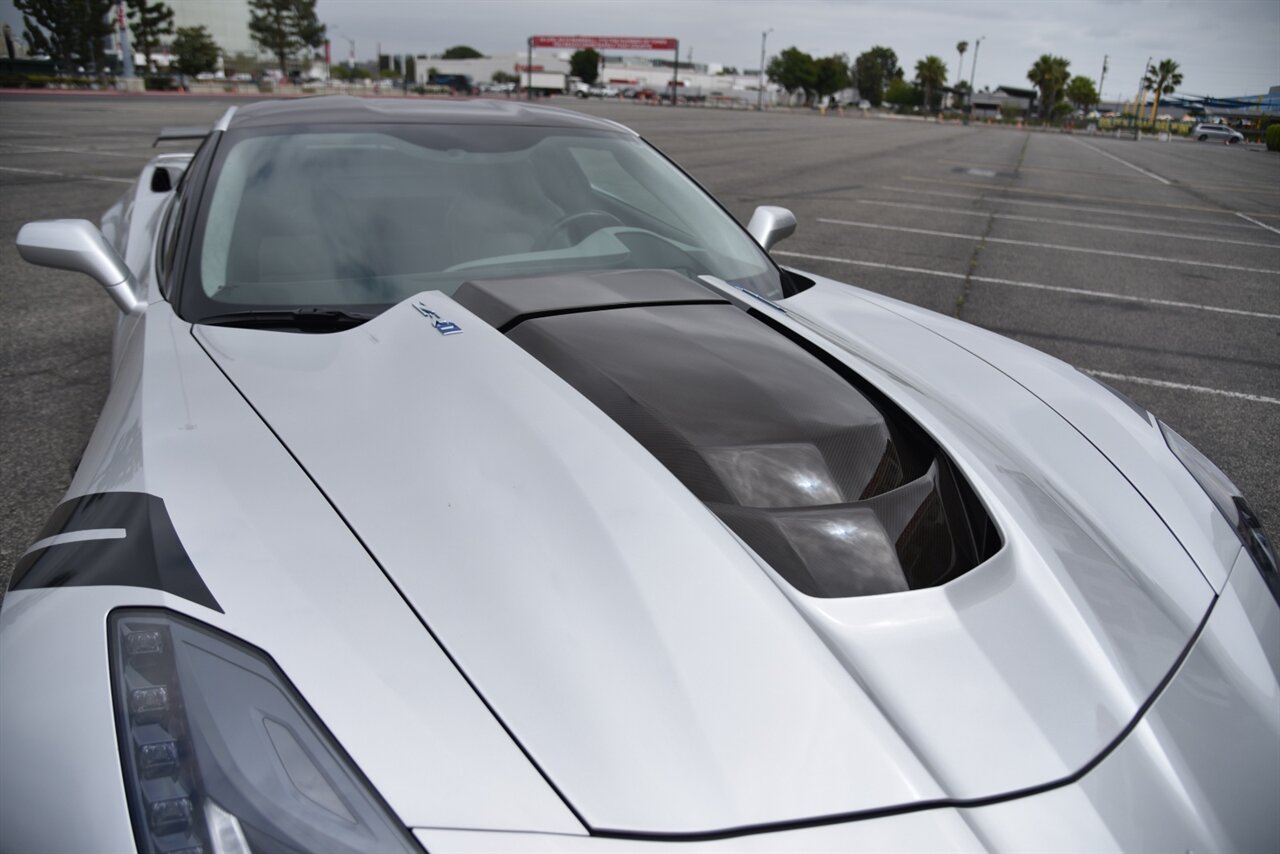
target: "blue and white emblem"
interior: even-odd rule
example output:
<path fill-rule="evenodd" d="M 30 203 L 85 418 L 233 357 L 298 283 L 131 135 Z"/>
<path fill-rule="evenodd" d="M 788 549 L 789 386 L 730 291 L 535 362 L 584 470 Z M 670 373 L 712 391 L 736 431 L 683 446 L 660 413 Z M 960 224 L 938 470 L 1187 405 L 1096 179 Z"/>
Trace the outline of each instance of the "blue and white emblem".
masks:
<path fill-rule="evenodd" d="M 463 332 L 460 326 L 451 321 L 444 320 L 440 315 L 429 308 L 421 302 L 414 303 L 414 308 L 423 316 L 432 321 L 434 327 L 441 335 L 449 335 Z"/>

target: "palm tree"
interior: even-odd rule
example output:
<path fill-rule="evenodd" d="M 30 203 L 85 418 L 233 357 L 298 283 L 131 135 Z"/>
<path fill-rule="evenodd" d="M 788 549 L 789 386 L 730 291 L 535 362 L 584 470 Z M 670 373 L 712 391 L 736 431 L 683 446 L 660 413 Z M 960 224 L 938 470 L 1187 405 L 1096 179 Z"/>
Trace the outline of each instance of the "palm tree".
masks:
<path fill-rule="evenodd" d="M 1155 121 L 1161 96 L 1171 94 L 1182 84 L 1183 77 L 1176 62 L 1171 59 L 1164 59 L 1157 65 L 1149 66 L 1143 82 L 1144 89 L 1155 92 L 1155 100 L 1152 108 L 1151 121 Z"/>
<path fill-rule="evenodd" d="M 957 75 L 958 81 L 963 81 L 963 56 L 966 52 L 969 45 L 967 41 L 960 41 L 956 46 L 959 55 L 959 59 Z"/>
<path fill-rule="evenodd" d="M 1026 76 L 1041 92 L 1041 118 L 1051 117 L 1059 97 L 1069 78 L 1069 60 L 1044 53 L 1033 65 Z"/>
<path fill-rule="evenodd" d="M 946 85 L 947 69 L 944 62 L 938 56 L 930 55 L 916 63 L 916 81 L 924 90 L 924 97 L 925 111 L 933 109 L 933 93 Z"/>

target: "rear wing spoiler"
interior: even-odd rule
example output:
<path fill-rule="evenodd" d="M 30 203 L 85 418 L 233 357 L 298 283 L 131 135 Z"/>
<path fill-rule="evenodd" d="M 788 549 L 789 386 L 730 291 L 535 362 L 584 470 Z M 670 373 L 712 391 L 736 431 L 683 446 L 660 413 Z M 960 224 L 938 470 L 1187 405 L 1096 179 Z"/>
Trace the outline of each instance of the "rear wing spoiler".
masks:
<path fill-rule="evenodd" d="M 226 111 L 212 127 L 163 127 L 152 144 L 153 148 L 162 142 L 203 140 L 213 131 L 226 131 L 237 108 L 233 106 Z"/>
<path fill-rule="evenodd" d="M 152 144 L 153 148 L 162 142 L 201 140 L 205 139 L 212 130 L 207 127 L 166 127 L 161 129 Z"/>

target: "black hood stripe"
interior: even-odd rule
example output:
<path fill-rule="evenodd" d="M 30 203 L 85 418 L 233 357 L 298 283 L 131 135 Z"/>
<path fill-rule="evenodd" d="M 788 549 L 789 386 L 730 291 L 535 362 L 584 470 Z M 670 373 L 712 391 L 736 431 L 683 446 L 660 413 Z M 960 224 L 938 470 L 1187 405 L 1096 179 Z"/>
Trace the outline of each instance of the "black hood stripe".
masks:
<path fill-rule="evenodd" d="M 162 499 L 153 495 L 129 492 L 110 492 L 85 495 L 59 504 L 29 551 L 18 561 L 10 581 L 10 590 L 70 586 L 132 586 L 160 590 L 222 613 L 221 608 L 193 565 L 173 527 Z M 93 534 L 93 539 L 48 540 L 76 533 Z M 123 530 L 125 536 L 106 535 Z"/>

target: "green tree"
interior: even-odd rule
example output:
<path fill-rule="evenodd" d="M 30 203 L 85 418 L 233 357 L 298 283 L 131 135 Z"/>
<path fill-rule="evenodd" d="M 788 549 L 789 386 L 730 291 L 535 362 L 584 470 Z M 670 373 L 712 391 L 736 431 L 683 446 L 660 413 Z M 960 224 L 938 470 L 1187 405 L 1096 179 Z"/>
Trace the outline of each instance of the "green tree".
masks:
<path fill-rule="evenodd" d="M 282 73 L 287 74 L 289 61 L 308 48 L 314 49 L 323 45 L 325 38 L 325 25 L 319 22 L 315 12 L 316 0 L 249 0 L 250 12 L 249 30 L 252 40 L 263 49 L 275 57 Z"/>
<path fill-rule="evenodd" d="M 1069 59 L 1044 54 L 1036 61 L 1028 72 L 1027 78 L 1040 90 L 1040 112 L 1041 118 L 1049 117 L 1069 79 Z"/>
<path fill-rule="evenodd" d="M 777 83 L 790 93 L 803 92 L 807 101 L 817 82 L 817 66 L 812 56 L 793 46 L 784 50 L 777 56 L 771 58 L 766 68 L 766 73 L 769 79 Z"/>
<path fill-rule="evenodd" d="M 66 0 L 14 0 L 14 6 L 23 16 L 24 32 L 23 36 L 33 53 L 48 55 L 63 71 L 73 71 L 79 66 L 93 65 L 99 72 L 103 71 L 104 58 L 103 43 L 113 30 L 108 15 L 113 4 L 112 0 L 80 0 L 73 2 Z"/>
<path fill-rule="evenodd" d="M 148 0 L 127 0 L 129 22 L 133 37 L 132 50 L 145 56 L 145 62 L 148 69 L 152 68 L 152 56 L 159 46 L 161 37 L 174 34 L 174 11 L 163 2 L 148 2 Z"/>
<path fill-rule="evenodd" d="M 600 57 L 599 53 L 591 47 L 575 51 L 570 58 L 570 73 L 589 85 L 593 84 L 598 76 Z"/>
<path fill-rule="evenodd" d="M 1081 111 L 1085 111 L 1100 101 L 1093 79 L 1078 75 L 1072 78 L 1065 89 L 1065 95 L 1068 101 Z"/>
<path fill-rule="evenodd" d="M 900 111 L 913 106 L 919 106 L 922 102 L 922 94 L 919 88 L 899 77 L 895 77 L 889 82 L 884 95 L 884 102 L 894 106 Z"/>
<path fill-rule="evenodd" d="M 220 50 L 208 31 L 204 26 L 178 28 L 172 44 L 176 70 L 181 74 L 191 76 L 213 71 L 216 66 Z"/>
<path fill-rule="evenodd" d="M 846 54 L 837 54 L 815 60 L 814 90 L 819 97 L 834 94 L 851 86 L 851 78 L 849 60 Z"/>
<path fill-rule="evenodd" d="M 459 60 L 483 58 L 484 55 L 472 47 L 464 45 L 457 45 L 445 50 L 441 58 L 447 60 Z"/>
<path fill-rule="evenodd" d="M 959 57 L 957 73 L 958 78 L 957 89 L 958 91 L 959 82 L 963 82 L 963 56 L 967 51 L 968 45 L 968 41 L 961 41 L 957 43 L 956 47 Z"/>
<path fill-rule="evenodd" d="M 859 55 L 854 63 L 854 77 L 861 96 L 877 107 L 883 103 L 887 87 L 892 80 L 902 80 L 904 74 L 898 63 L 897 55 L 891 48 L 876 46 Z"/>
<path fill-rule="evenodd" d="M 930 54 L 916 63 L 916 83 L 923 91 L 923 100 L 926 110 L 935 111 L 940 105 L 942 88 L 946 86 L 947 68 L 944 62 L 938 57 Z"/>
<path fill-rule="evenodd" d="M 501 70 L 495 70 L 491 76 L 491 82 L 500 84 L 515 83 L 519 83 L 519 77 L 512 73 Z"/>
<path fill-rule="evenodd" d="M 245 73 L 257 76 L 261 74 L 264 64 L 256 54 L 248 53 L 238 53 L 228 56 L 224 52 L 224 69 L 228 76 L 238 73 Z"/>
<path fill-rule="evenodd" d="M 1182 84 L 1183 76 L 1179 70 L 1179 65 L 1171 59 L 1164 59 L 1157 65 L 1149 67 L 1143 82 L 1144 90 L 1155 92 L 1155 101 L 1152 108 L 1151 119 L 1154 123 L 1157 114 L 1161 96 L 1171 94 Z"/>

